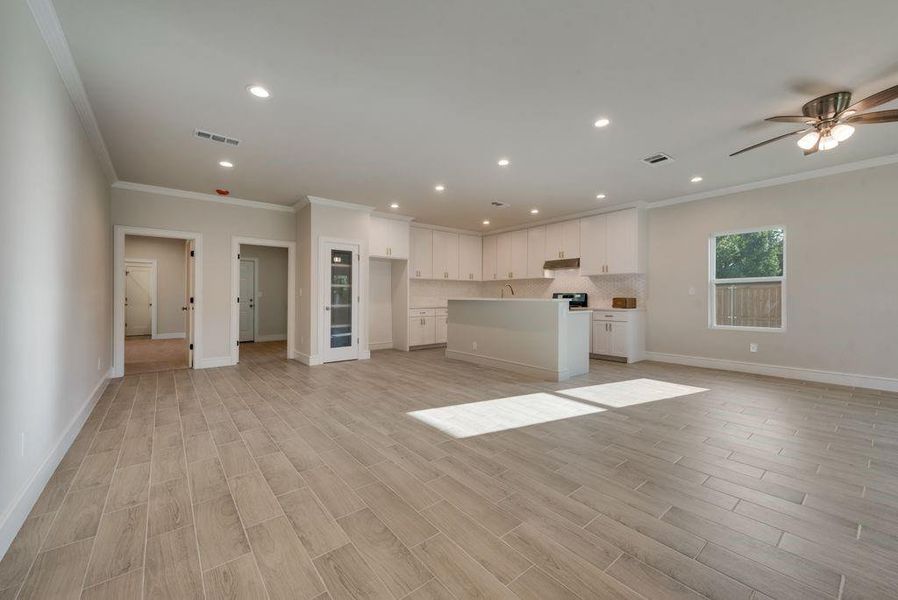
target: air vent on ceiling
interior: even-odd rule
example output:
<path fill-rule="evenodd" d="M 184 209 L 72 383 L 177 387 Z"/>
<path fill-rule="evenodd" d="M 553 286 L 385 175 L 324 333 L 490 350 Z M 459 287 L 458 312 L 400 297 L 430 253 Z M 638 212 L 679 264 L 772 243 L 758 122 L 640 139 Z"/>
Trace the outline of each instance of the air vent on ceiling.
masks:
<path fill-rule="evenodd" d="M 510 206 L 508 203 L 506 203 L 499 201 L 491 201 L 491 206 L 495 208 L 506 208 Z"/>
<path fill-rule="evenodd" d="M 673 161 L 673 158 L 663 153 L 659 153 L 643 158 L 641 161 L 649 165 L 656 165 L 668 163 Z"/>
<path fill-rule="evenodd" d="M 209 141 L 226 144 L 231 146 L 236 147 L 240 144 L 240 140 L 234 138 L 200 129 L 196 129 L 194 132 L 195 137 Z"/>

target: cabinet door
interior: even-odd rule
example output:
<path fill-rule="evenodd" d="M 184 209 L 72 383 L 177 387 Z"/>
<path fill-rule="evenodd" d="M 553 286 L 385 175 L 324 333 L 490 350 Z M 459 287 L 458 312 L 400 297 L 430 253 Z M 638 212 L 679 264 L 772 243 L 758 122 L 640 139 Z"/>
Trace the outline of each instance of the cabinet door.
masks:
<path fill-rule="evenodd" d="M 482 241 L 482 254 L 483 258 L 482 265 L 482 277 L 484 281 L 491 280 L 495 280 L 498 278 L 497 261 L 497 235 L 484 237 Z"/>
<path fill-rule="evenodd" d="M 458 275 L 459 279 L 469 281 L 480 281 L 482 272 L 482 243 L 480 237 L 460 234 L 458 238 L 459 270 Z"/>
<path fill-rule="evenodd" d="M 545 272 L 543 268 L 546 252 L 545 248 L 546 234 L 546 228 L 541 226 L 532 228 L 527 230 L 528 237 L 527 244 L 527 276 L 531 278 L 541 278 L 545 277 Z"/>
<path fill-rule="evenodd" d="M 459 250 L 458 246 L 459 242 L 459 238 L 458 234 L 439 231 L 433 231 L 433 277 L 436 279 L 458 279 Z"/>
<path fill-rule="evenodd" d="M 409 258 L 409 222 L 392 219 L 387 219 L 389 224 L 388 229 L 389 233 L 388 238 L 388 252 L 390 258 Z"/>
<path fill-rule="evenodd" d="M 546 226 L 545 247 L 545 260 L 555 260 L 563 258 L 564 240 L 564 223 L 554 223 Z"/>
<path fill-rule="evenodd" d="M 611 332 L 610 339 L 610 349 L 608 353 L 615 356 L 627 357 L 629 353 L 629 324 L 624 322 L 612 322 L 610 328 Z"/>
<path fill-rule="evenodd" d="M 522 279 L 527 278 L 527 254 L 528 234 L 526 230 L 511 232 L 511 279 Z"/>
<path fill-rule="evenodd" d="M 638 272 L 638 216 L 636 208 L 607 214 L 607 266 L 606 273 L 633 273 Z"/>
<path fill-rule="evenodd" d="M 434 316 L 434 343 L 447 343 L 447 316 Z"/>
<path fill-rule="evenodd" d="M 415 228 L 411 228 L 411 251 L 410 264 L 411 262 L 410 275 L 411 278 L 427 279 L 433 279 L 433 231 L 428 229 Z"/>
<path fill-rule="evenodd" d="M 610 354 L 611 346 L 611 333 L 609 329 L 610 322 L 598 321 L 592 322 L 592 345 L 591 352 L 594 354 L 601 354 L 606 355 Z"/>
<path fill-rule="evenodd" d="M 417 346 L 435 343 L 435 328 L 434 317 L 414 317 L 409 319 L 409 346 Z"/>
<path fill-rule="evenodd" d="M 369 256 L 384 257 L 388 257 L 388 243 L 390 220 L 372 216 L 369 222 Z"/>
<path fill-rule="evenodd" d="M 579 220 L 575 220 L 562 223 L 562 250 L 563 258 L 576 258 L 580 257 L 581 248 L 581 244 Z"/>
<path fill-rule="evenodd" d="M 580 272 L 581 276 L 599 275 L 605 273 L 606 257 L 606 215 L 596 215 L 582 218 L 579 222 L 581 243 Z"/>
<path fill-rule="evenodd" d="M 497 278 L 502 280 L 512 279 L 512 233 L 502 233 L 497 236 L 497 244 L 496 259 L 497 265 L 496 269 L 497 273 Z"/>

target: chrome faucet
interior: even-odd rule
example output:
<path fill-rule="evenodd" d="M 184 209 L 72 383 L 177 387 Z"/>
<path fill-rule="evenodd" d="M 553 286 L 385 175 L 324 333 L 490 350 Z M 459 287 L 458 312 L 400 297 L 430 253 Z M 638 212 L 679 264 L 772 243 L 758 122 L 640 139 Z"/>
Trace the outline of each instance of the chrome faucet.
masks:
<path fill-rule="evenodd" d="M 504 294 L 506 286 L 511 291 L 511 295 L 514 296 L 515 294 L 514 288 L 510 284 L 506 284 L 501 288 L 500 297 L 500 298 L 504 298 Z"/>

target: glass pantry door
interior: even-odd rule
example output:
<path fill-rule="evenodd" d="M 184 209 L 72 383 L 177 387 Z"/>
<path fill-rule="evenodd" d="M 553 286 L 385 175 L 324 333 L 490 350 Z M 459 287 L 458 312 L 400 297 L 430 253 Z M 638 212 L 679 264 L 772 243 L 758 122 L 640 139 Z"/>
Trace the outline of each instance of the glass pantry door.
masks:
<path fill-rule="evenodd" d="M 324 276 L 324 325 L 325 335 L 324 362 L 358 359 L 358 342 L 359 338 L 358 325 L 358 246 L 348 244 L 324 243 L 327 261 L 327 266 Z"/>

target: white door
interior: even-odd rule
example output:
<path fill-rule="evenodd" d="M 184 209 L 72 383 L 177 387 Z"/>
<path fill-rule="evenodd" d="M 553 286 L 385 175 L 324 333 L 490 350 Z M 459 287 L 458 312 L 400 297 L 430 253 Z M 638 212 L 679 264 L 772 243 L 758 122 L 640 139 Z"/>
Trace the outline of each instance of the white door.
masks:
<path fill-rule="evenodd" d="M 602 321 L 594 321 L 592 327 L 592 353 L 606 355 L 610 354 L 611 347 L 610 338 L 611 340 L 610 323 Z"/>
<path fill-rule="evenodd" d="M 482 277 L 484 281 L 497 279 L 497 235 L 484 237 L 482 241 Z"/>
<path fill-rule="evenodd" d="M 125 336 L 150 335 L 152 331 L 152 269 L 150 265 L 126 263 L 125 278 Z"/>
<path fill-rule="evenodd" d="M 634 273 L 638 271 L 638 215 L 636 209 L 612 212 L 607 215 L 607 273 Z"/>
<path fill-rule="evenodd" d="M 392 220 L 371 216 L 369 223 L 369 256 L 374 257 L 389 257 L 388 246 L 389 246 L 390 222 Z"/>
<path fill-rule="evenodd" d="M 615 322 L 610 324 L 610 349 L 609 354 L 616 356 L 628 357 L 629 352 L 629 330 L 628 323 L 622 322 Z"/>
<path fill-rule="evenodd" d="M 480 281 L 482 278 L 482 242 L 481 237 L 459 234 L 459 279 L 471 281 Z"/>
<path fill-rule="evenodd" d="M 432 236 L 432 241 L 433 249 L 432 253 L 433 267 L 433 277 L 436 279 L 445 279 L 454 280 L 458 279 L 459 253 L 459 234 L 439 231 L 433 231 Z"/>
<path fill-rule="evenodd" d="M 580 269 L 580 275 L 585 276 L 604 274 L 607 262 L 606 245 L 606 224 L 607 220 L 604 214 L 581 218 L 579 223 L 581 244 Z"/>
<path fill-rule="evenodd" d="M 411 249 L 410 266 L 410 278 L 430 279 L 433 278 L 433 230 L 418 228 L 410 228 Z"/>
<path fill-rule="evenodd" d="M 543 268 L 546 251 L 546 228 L 543 226 L 528 229 L 527 258 L 527 276 L 531 278 L 541 278 L 545 276 L 545 272 Z"/>
<path fill-rule="evenodd" d="M 390 258 L 402 258 L 407 259 L 409 255 L 409 237 L 410 239 L 409 225 L 407 221 L 393 220 L 389 220 L 389 235 L 388 239 L 389 255 Z"/>
<path fill-rule="evenodd" d="M 545 255 L 546 260 L 555 260 L 563 258 L 564 234 L 564 223 L 554 223 L 546 226 Z"/>
<path fill-rule="evenodd" d="M 330 362 L 357 359 L 358 355 L 360 333 L 358 325 L 359 319 L 359 246 L 353 244 L 333 243 L 327 242 L 322 245 L 323 261 L 321 288 L 323 292 L 322 305 L 322 314 L 324 334 L 322 358 L 323 362 Z"/>
<path fill-rule="evenodd" d="M 528 234 L 526 230 L 511 232 L 511 279 L 523 279 L 527 278 L 527 254 Z"/>
<path fill-rule="evenodd" d="M 512 279 L 512 233 L 502 233 L 497 236 L 496 247 L 496 265 L 497 278 L 500 280 Z"/>
<path fill-rule="evenodd" d="M 186 250 L 185 263 L 187 266 L 186 296 L 185 305 L 181 308 L 187 312 L 187 322 L 186 327 L 188 346 L 188 368 L 192 368 L 194 361 L 194 346 L 195 340 L 194 331 L 195 287 L 195 240 L 188 240 L 186 244 Z"/>
<path fill-rule="evenodd" d="M 579 220 L 573 220 L 562 223 L 562 250 L 563 258 L 567 259 L 580 257 L 581 248 L 580 229 Z"/>
<path fill-rule="evenodd" d="M 256 295 L 255 282 L 255 270 L 256 264 L 254 260 L 248 259 L 240 259 L 240 268 L 239 272 L 240 278 L 239 307 L 239 336 L 238 338 L 241 343 L 248 342 L 253 342 L 255 337 L 255 299 Z"/>

